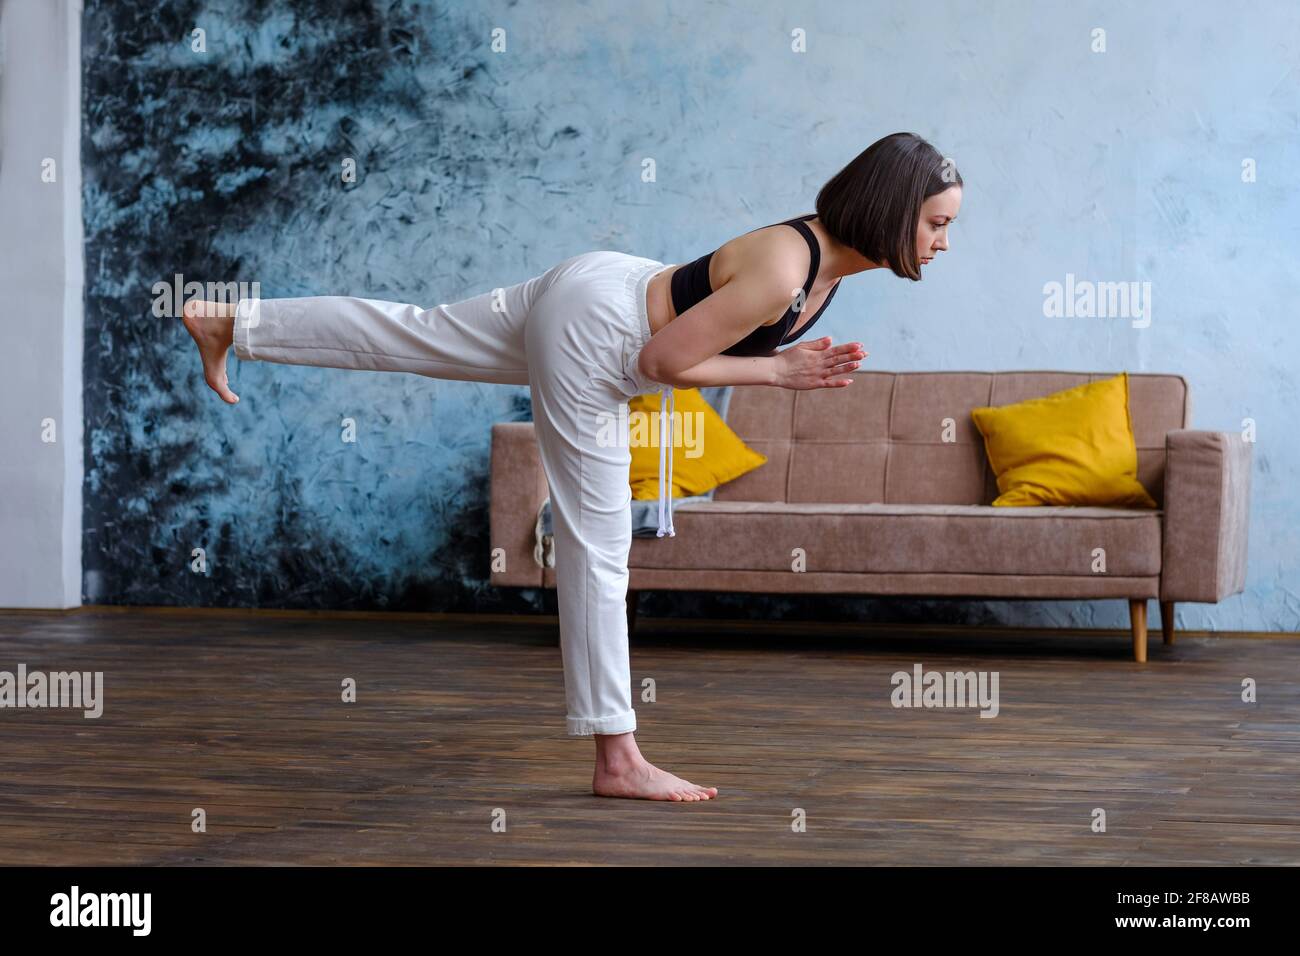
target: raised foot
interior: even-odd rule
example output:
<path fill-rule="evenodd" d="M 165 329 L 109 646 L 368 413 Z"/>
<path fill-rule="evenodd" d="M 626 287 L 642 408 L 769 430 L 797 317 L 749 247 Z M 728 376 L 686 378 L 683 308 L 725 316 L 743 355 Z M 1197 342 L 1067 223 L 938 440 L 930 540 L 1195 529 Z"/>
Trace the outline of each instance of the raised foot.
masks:
<path fill-rule="evenodd" d="M 691 802 L 712 799 L 718 795 L 717 788 L 699 786 L 658 768 L 643 759 L 638 762 L 627 765 L 616 771 L 597 769 L 593 777 L 593 792 L 600 796 Z"/>
<path fill-rule="evenodd" d="M 227 352 L 233 343 L 234 315 L 235 305 L 195 299 L 185 303 L 182 316 L 183 322 L 198 347 L 203 367 L 205 382 L 228 404 L 237 404 L 240 398 L 229 388 L 227 372 Z"/>

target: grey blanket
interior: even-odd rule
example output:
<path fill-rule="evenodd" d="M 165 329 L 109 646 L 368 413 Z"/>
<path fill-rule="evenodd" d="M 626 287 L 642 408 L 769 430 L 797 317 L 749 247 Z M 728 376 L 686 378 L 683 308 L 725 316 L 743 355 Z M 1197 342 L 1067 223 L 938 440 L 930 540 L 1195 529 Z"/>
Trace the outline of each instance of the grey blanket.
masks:
<path fill-rule="evenodd" d="M 539 566 L 554 567 L 552 517 L 549 497 L 540 508 L 535 531 L 534 559 Z M 658 500 L 635 500 L 631 502 L 632 534 L 636 537 L 655 537 L 658 529 Z M 701 396 L 725 422 L 732 390 L 732 386 L 700 387 Z M 702 495 L 673 498 L 674 511 L 681 506 L 696 502 L 711 500 L 714 494 L 714 489 Z"/>

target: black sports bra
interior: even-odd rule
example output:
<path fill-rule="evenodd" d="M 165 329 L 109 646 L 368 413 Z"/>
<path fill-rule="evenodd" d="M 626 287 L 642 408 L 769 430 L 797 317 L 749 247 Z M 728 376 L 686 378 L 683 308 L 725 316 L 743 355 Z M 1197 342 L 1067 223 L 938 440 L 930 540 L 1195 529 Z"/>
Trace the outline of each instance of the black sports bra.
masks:
<path fill-rule="evenodd" d="M 675 270 L 671 279 L 671 294 L 674 310 L 678 316 L 714 292 L 709 281 L 709 264 L 714 253 L 711 252 Z M 720 353 L 736 356 L 754 356 L 765 355 L 788 343 L 786 338 L 799 316 L 792 304 L 778 321 L 769 325 L 760 325 L 745 337 Z M 816 217 L 814 213 L 770 225 L 791 225 L 803 235 L 811 250 L 811 259 L 809 275 L 803 287 L 805 301 L 810 293 L 820 265 L 820 249 L 816 236 L 804 221 Z M 800 338 L 819 318 L 834 296 L 841 280 L 836 280 L 821 307 L 790 341 Z"/>

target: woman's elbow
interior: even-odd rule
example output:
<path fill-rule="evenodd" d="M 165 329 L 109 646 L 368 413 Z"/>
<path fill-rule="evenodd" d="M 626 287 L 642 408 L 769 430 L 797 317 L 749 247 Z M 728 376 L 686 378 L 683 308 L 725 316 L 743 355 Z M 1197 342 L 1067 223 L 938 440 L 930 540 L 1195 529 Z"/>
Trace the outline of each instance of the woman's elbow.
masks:
<path fill-rule="evenodd" d="M 638 371 L 648 382 L 666 385 L 674 385 L 672 381 L 664 377 L 667 373 L 657 363 L 647 357 L 643 349 L 637 360 Z"/>

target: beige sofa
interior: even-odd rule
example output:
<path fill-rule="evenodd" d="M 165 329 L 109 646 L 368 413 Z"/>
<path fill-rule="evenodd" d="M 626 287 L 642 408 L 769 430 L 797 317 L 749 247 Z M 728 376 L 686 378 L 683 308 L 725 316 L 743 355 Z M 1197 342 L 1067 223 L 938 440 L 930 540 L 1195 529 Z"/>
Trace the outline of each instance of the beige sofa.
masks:
<path fill-rule="evenodd" d="M 716 489 L 714 500 L 675 507 L 676 537 L 634 538 L 629 556 L 631 621 L 639 589 L 649 589 L 1007 599 L 1129 600 L 1134 660 L 1146 661 L 1148 600 L 1159 599 L 1164 643 L 1172 643 L 1175 602 L 1216 602 L 1244 590 L 1252 446 L 1239 433 L 1192 430 L 1189 385 L 1180 375 L 1130 373 L 1130 407 L 1138 454 L 1138 476 L 1161 510 L 1093 507 L 991 507 L 998 490 L 970 409 L 1013 403 L 1119 374 L 1038 371 L 866 372 L 845 388 L 803 391 L 740 385 L 732 393 L 726 421 L 735 432 L 769 459 L 764 466 Z M 491 543 L 495 557 L 491 582 L 503 586 L 554 588 L 555 570 L 534 561 L 534 521 L 548 493 L 531 423 L 502 423 L 493 427 L 491 458 Z"/>

